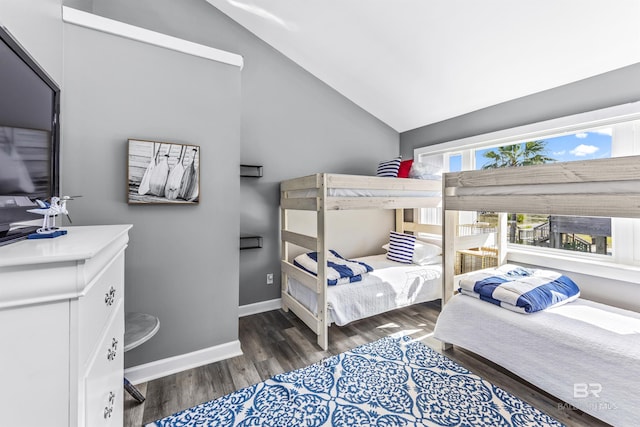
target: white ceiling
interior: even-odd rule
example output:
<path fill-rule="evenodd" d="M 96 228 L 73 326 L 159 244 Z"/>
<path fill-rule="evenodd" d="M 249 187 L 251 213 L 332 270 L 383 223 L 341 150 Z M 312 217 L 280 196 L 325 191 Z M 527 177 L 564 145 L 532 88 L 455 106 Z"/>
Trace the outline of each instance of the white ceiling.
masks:
<path fill-rule="evenodd" d="M 399 132 L 405 131 L 632 64 L 640 61 L 640 0 L 543 0 L 529 1 L 495 0 L 206 0 L 211 4 L 368 112 Z"/>

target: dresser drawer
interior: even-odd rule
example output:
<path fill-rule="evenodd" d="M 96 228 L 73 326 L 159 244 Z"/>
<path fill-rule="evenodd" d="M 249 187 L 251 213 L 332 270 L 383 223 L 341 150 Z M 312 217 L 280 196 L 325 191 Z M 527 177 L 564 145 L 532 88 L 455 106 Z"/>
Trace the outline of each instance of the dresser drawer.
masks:
<path fill-rule="evenodd" d="M 120 302 L 116 307 L 117 312 L 97 347 L 96 351 L 92 356 L 91 362 L 85 377 L 85 426 L 122 426 L 123 416 L 124 345 L 123 341 L 124 331 L 124 303 Z"/>
<path fill-rule="evenodd" d="M 112 317 L 124 296 L 124 256 L 122 252 L 97 278 L 87 294 L 79 300 L 78 313 L 80 362 L 84 364 L 95 348 L 96 342 L 100 337 L 108 321 Z"/>

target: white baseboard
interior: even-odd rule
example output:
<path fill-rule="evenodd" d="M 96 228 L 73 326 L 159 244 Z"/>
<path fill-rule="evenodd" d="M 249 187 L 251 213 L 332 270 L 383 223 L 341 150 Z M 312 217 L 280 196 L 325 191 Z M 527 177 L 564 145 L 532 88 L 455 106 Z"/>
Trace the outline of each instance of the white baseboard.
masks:
<path fill-rule="evenodd" d="M 241 317 L 273 310 L 280 309 L 282 305 L 281 298 L 255 303 L 239 306 L 239 317 Z"/>
<path fill-rule="evenodd" d="M 240 340 L 227 343 L 164 359 L 125 369 L 125 375 L 130 382 L 134 384 L 139 384 L 179 372 L 223 360 L 242 355 Z"/>

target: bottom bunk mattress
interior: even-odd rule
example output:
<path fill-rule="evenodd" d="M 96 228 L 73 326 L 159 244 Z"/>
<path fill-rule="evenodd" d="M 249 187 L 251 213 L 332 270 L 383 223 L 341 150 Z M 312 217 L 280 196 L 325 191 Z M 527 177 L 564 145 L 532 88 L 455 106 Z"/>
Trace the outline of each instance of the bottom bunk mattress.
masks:
<path fill-rule="evenodd" d="M 353 259 L 369 264 L 375 270 L 364 275 L 362 281 L 332 286 L 327 286 L 328 323 L 335 323 L 340 326 L 356 320 L 368 317 L 401 307 L 423 302 L 431 301 L 441 297 L 442 273 L 442 264 L 425 265 L 405 264 L 389 260 L 383 254 Z M 317 316 L 317 296 L 313 291 L 294 279 L 288 278 L 288 284 L 289 294 Z"/>
<path fill-rule="evenodd" d="M 637 405 L 640 394 L 640 314 L 582 299 L 532 314 L 519 314 L 469 296 L 457 294 L 444 306 L 433 333 L 437 339 L 469 350 L 504 367 L 524 379 L 567 403 L 567 410 L 577 408 L 615 426 L 640 426 L 640 410 Z"/>

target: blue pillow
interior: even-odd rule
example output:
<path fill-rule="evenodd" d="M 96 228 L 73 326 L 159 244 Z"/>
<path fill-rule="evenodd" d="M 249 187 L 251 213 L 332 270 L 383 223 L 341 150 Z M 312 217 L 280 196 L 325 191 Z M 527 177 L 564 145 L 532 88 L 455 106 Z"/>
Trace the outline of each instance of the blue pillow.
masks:
<path fill-rule="evenodd" d="M 401 161 L 401 157 L 398 157 L 392 160 L 380 162 L 377 169 L 376 176 L 383 177 L 397 177 L 400 166 Z"/>
<path fill-rule="evenodd" d="M 416 237 L 412 235 L 391 231 L 389 238 L 389 249 L 387 253 L 387 258 L 390 260 L 402 263 L 411 264 L 413 256 Z"/>

